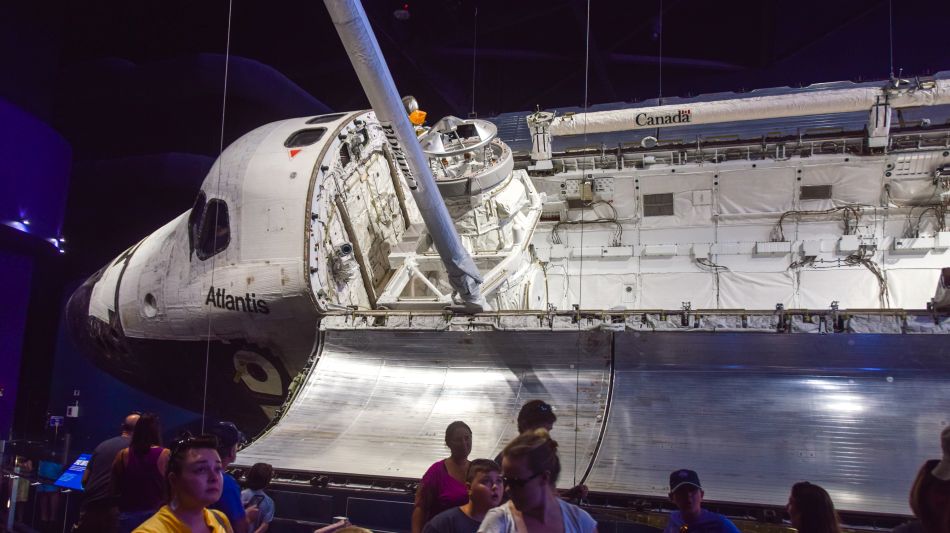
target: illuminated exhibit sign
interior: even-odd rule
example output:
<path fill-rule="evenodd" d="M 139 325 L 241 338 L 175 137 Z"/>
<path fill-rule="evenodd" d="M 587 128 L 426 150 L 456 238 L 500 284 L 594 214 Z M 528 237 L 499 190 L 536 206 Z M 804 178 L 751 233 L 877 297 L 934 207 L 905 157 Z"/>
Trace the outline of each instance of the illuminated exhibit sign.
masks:
<path fill-rule="evenodd" d="M 81 454 L 66 471 L 62 473 L 54 483 L 54 485 L 75 490 L 83 490 L 82 482 L 82 478 L 91 458 L 91 454 Z"/>
<path fill-rule="evenodd" d="M 635 123 L 639 126 L 657 126 L 673 124 L 682 124 L 691 122 L 692 111 L 689 109 L 681 109 L 675 113 L 671 113 L 655 115 L 644 113 L 637 114 L 635 118 Z"/>

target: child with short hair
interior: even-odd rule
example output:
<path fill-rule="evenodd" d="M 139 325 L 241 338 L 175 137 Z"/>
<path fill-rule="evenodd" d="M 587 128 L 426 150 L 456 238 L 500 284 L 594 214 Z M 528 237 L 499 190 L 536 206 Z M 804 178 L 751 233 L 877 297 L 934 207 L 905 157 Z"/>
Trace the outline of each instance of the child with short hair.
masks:
<path fill-rule="evenodd" d="M 466 486 L 468 490 L 469 501 L 463 505 L 449 509 L 438 514 L 425 524 L 423 533 L 476 533 L 488 510 L 500 504 L 504 487 L 499 465 L 490 459 L 476 459 L 471 462 L 466 475 Z"/>
<path fill-rule="evenodd" d="M 260 512 L 258 518 L 251 526 L 251 533 L 263 533 L 268 530 L 270 522 L 274 519 L 275 506 L 272 498 L 265 493 L 264 489 L 268 487 L 273 475 L 273 466 L 266 463 L 255 463 L 247 473 L 245 484 L 246 488 L 241 493 L 241 500 L 244 507 L 256 506 Z"/>
<path fill-rule="evenodd" d="M 740 533 L 737 527 L 725 516 L 701 508 L 704 494 L 697 472 L 686 469 L 681 469 L 671 473 L 669 481 L 670 485 L 669 497 L 679 510 L 671 513 L 669 521 L 663 533 Z"/>

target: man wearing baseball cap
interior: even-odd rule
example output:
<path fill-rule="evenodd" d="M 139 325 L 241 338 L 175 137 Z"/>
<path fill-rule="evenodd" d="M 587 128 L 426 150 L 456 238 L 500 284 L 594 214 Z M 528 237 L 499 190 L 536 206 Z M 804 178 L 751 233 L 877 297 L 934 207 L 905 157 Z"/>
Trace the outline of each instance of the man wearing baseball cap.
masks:
<path fill-rule="evenodd" d="M 231 523 L 234 533 L 247 533 L 250 528 L 250 523 L 256 521 L 259 512 L 254 506 L 247 510 L 242 506 L 240 486 L 231 474 L 224 473 L 222 491 L 220 499 L 209 507 L 223 512 Z M 207 428 L 207 432 L 217 438 L 218 444 L 218 453 L 221 459 L 222 467 L 226 469 L 235 461 L 238 446 L 245 442 L 245 435 L 238 429 L 234 423 L 226 421 L 219 421 Z M 253 512 L 252 516 L 248 518 L 248 512 Z"/>
<path fill-rule="evenodd" d="M 725 516 L 702 509 L 701 505 L 704 494 L 697 473 L 687 469 L 682 469 L 671 472 L 669 481 L 670 487 L 669 497 L 679 510 L 671 514 L 664 533 L 739 533 L 737 527 Z"/>

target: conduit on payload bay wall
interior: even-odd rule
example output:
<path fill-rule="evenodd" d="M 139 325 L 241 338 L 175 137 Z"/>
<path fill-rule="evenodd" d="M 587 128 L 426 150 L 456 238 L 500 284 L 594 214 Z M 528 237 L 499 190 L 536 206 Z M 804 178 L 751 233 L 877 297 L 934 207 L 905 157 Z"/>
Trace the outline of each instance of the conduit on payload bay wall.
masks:
<path fill-rule="evenodd" d="M 911 254 L 894 250 L 894 240 L 906 232 L 908 225 L 922 220 L 921 230 L 934 232 L 934 217 L 922 217 L 923 205 L 938 196 L 931 171 L 887 171 L 888 160 L 882 156 L 861 158 L 837 155 L 818 155 L 807 158 L 759 162 L 756 169 L 741 161 L 703 167 L 679 167 L 674 175 L 667 167 L 611 172 L 613 208 L 629 215 L 623 222 L 623 246 L 631 249 L 630 255 L 606 260 L 583 260 L 581 247 L 609 246 L 615 229 L 609 226 L 584 226 L 583 240 L 579 231 L 559 229 L 562 245 L 554 244 L 550 227 L 539 227 L 532 242 L 537 255 L 550 263 L 545 274 L 548 302 L 563 310 L 578 302 L 582 309 L 602 308 L 607 301 L 628 309 L 679 309 L 685 301 L 694 309 L 774 309 L 777 303 L 789 308 L 826 309 L 836 300 L 841 309 L 881 308 L 880 285 L 874 274 L 863 265 L 843 265 L 847 252 L 841 251 L 840 240 L 845 231 L 841 215 L 785 218 L 782 228 L 789 251 L 773 254 L 756 254 L 757 243 L 772 241 L 780 215 L 792 210 L 817 211 L 852 205 L 862 206 L 862 214 L 854 232 L 876 243 L 873 260 L 885 277 L 890 308 L 923 309 L 934 295 L 941 269 L 950 263 L 950 249 L 942 247 Z M 671 216 L 640 216 L 643 195 L 671 193 L 675 207 Z M 948 160 L 943 150 L 897 156 L 895 165 L 929 169 Z M 817 268 L 791 268 L 801 256 L 805 240 L 820 243 Z M 694 255 L 699 245 L 706 245 L 714 261 L 729 270 L 711 271 L 696 264 Z M 532 180 L 539 191 L 556 198 L 563 178 L 537 177 Z M 801 186 L 831 186 L 829 199 L 800 200 Z M 673 244 L 677 249 L 669 255 L 650 256 L 641 252 L 644 246 Z M 595 205 L 584 217 L 609 216 L 610 210 Z M 543 302 L 531 302 L 537 308 L 544 308 Z"/>
<path fill-rule="evenodd" d="M 282 419 L 238 456 L 238 464 L 271 463 L 275 468 L 416 479 L 445 453 L 443 430 L 453 420 L 466 420 L 475 434 L 471 457 L 494 457 L 514 435 L 517 411 L 526 400 L 540 398 L 554 405 L 558 418 L 553 434 L 565 467 L 558 485 L 566 488 L 583 479 L 593 491 L 665 496 L 669 471 L 685 467 L 696 469 L 702 477 L 708 500 L 783 505 L 793 482 L 808 480 L 826 487 L 841 510 L 909 514 L 906 493 L 921 461 L 939 455 L 938 440 L 950 401 L 950 359 L 943 335 L 801 334 L 582 331 L 567 323 L 549 330 L 464 332 L 375 328 L 352 320 L 330 318 L 320 358 Z"/>

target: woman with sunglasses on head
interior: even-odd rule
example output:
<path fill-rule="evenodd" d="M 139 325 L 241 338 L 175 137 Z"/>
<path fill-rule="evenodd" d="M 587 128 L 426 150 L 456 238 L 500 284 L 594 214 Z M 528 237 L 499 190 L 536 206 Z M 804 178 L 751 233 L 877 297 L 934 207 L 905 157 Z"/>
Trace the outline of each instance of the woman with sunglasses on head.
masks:
<path fill-rule="evenodd" d="M 506 446 L 502 453 L 502 464 L 503 478 L 510 497 L 507 503 L 488 512 L 479 529 L 479 533 L 597 533 L 597 523 L 586 511 L 559 498 L 556 488 L 556 483 L 561 469 L 557 451 L 557 442 L 552 439 L 547 430 L 542 428 L 522 433 Z"/>
<path fill-rule="evenodd" d="M 557 419 L 554 409 L 549 403 L 539 399 L 527 401 L 521 408 L 517 417 L 517 428 L 519 434 L 541 428 L 551 432 Z M 568 489 L 559 491 L 560 497 L 569 501 L 578 502 L 587 498 L 588 491 L 587 485 L 580 484 Z M 494 461 L 500 465 L 502 461 L 502 455 L 500 452 Z"/>
<path fill-rule="evenodd" d="M 472 448 L 472 432 L 468 425 L 461 421 L 453 421 L 445 430 L 445 443 L 450 451 L 450 456 L 433 464 L 423 476 L 415 497 L 415 504 L 412 516 L 412 533 L 421 533 L 426 523 L 432 518 L 443 511 L 466 504 L 468 500 L 468 490 L 465 482 L 470 463 L 468 457 Z"/>
<path fill-rule="evenodd" d="M 167 480 L 170 496 L 169 503 L 159 509 L 157 513 L 136 529 L 133 533 L 234 533 L 226 516 L 220 511 L 208 509 L 208 506 L 216 502 L 221 496 L 223 484 L 223 466 L 217 451 L 218 441 L 214 435 L 204 435 L 194 438 L 187 436 L 179 441 L 173 448 L 167 467 Z"/>

